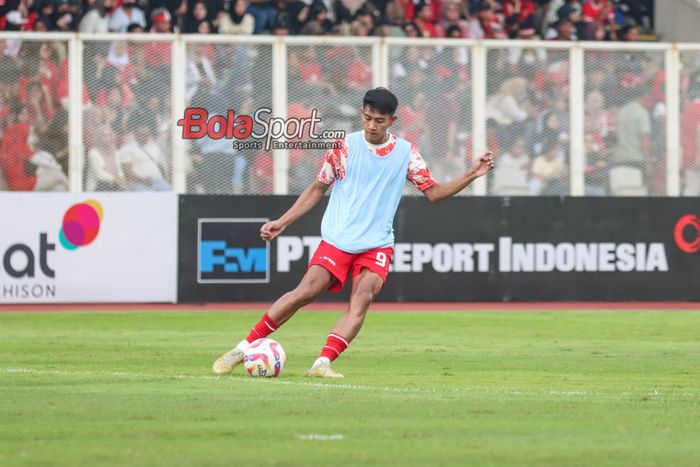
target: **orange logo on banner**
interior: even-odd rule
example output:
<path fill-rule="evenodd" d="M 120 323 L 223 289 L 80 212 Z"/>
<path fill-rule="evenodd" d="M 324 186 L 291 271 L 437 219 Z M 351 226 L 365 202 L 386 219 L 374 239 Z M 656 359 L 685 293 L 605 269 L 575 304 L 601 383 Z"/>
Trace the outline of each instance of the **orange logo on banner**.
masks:
<path fill-rule="evenodd" d="M 685 215 L 678 220 L 674 229 L 674 237 L 677 245 L 684 253 L 694 253 L 700 250 L 700 219 L 694 215 Z M 692 227 L 695 231 L 695 239 L 689 243 L 683 235 L 685 227 Z"/>

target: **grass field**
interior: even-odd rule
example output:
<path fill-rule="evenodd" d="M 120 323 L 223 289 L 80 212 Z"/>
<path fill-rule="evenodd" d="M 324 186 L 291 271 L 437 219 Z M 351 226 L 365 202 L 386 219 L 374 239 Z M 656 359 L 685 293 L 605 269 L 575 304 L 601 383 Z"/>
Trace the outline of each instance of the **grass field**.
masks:
<path fill-rule="evenodd" d="M 274 465 L 286 466 L 377 465 L 436 466 L 453 465 L 612 465 L 635 466 L 700 465 L 700 312 L 565 312 L 371 313 L 362 332 L 334 367 L 347 376 L 343 381 L 307 380 L 303 374 L 318 352 L 337 313 L 301 312 L 273 336 L 286 348 L 288 362 L 282 376 L 276 380 L 253 380 L 239 368 L 233 376 L 215 377 L 209 373 L 212 361 L 242 337 L 262 312 L 107 312 L 50 314 L 0 313 L 0 465 L 96 465 L 145 466 Z"/>

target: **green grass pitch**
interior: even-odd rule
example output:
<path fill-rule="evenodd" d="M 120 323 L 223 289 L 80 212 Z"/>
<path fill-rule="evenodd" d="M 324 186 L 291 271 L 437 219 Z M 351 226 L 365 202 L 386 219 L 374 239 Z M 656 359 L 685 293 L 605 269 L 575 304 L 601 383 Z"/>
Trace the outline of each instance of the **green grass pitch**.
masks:
<path fill-rule="evenodd" d="M 301 312 L 273 336 L 285 347 L 288 361 L 282 376 L 275 380 L 253 380 L 239 367 L 233 376 L 213 377 L 209 370 L 214 359 L 242 338 L 262 312 L 103 312 L 0 314 L 0 465 L 131 466 L 236 466 L 255 465 L 304 466 L 591 465 L 639 466 L 700 465 L 700 312 L 440 312 L 383 313 L 370 311 L 363 331 L 333 367 L 347 376 L 342 381 L 310 380 L 302 376 L 319 351 L 338 313 Z"/>

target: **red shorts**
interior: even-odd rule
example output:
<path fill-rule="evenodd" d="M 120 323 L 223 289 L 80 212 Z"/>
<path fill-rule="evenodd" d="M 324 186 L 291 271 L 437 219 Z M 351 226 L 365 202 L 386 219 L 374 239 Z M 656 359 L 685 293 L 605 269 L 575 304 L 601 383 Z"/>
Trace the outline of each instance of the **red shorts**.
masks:
<path fill-rule="evenodd" d="M 353 279 L 365 268 L 379 275 L 385 283 L 388 274 L 393 251 L 392 247 L 379 248 L 356 254 L 348 253 L 339 249 L 324 241 L 322 241 L 309 263 L 309 267 L 316 265 L 320 266 L 328 270 L 337 279 L 329 288 L 330 291 L 338 292 L 342 290 L 346 282 L 351 268 Z"/>

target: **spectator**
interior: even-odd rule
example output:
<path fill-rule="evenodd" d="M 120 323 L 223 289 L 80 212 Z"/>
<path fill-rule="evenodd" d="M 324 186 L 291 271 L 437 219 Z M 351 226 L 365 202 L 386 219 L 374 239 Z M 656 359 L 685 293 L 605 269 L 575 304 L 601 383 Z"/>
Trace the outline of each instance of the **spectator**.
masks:
<path fill-rule="evenodd" d="M 216 32 L 214 31 L 214 27 L 212 24 L 209 20 L 203 20 L 198 24 L 196 33 L 201 34 L 210 34 Z"/>
<path fill-rule="evenodd" d="M 460 7 L 460 3 L 454 1 L 444 2 L 442 18 L 438 22 L 436 26 L 436 30 L 438 37 L 454 37 L 469 38 L 469 26 L 467 22 L 460 17 L 461 12 Z M 452 27 L 457 27 L 458 35 L 453 33 L 450 35 L 447 31 Z"/>
<path fill-rule="evenodd" d="M 427 4 L 430 8 L 430 17 L 427 19 L 432 22 L 438 21 L 441 16 L 442 4 L 443 2 L 439 0 L 404 0 L 401 2 L 404 9 L 406 19 L 411 20 L 415 19 L 418 15 L 418 11 L 422 6 L 422 4 Z"/>
<path fill-rule="evenodd" d="M 5 29 L 9 31 L 30 30 L 32 29 L 32 20 L 27 15 L 27 9 L 23 1 L 19 3 L 18 9 L 10 11 L 3 17 L 5 24 Z"/>
<path fill-rule="evenodd" d="M 25 106 L 21 105 L 12 110 L 14 123 L 7 126 L 0 150 L 0 168 L 10 189 L 14 191 L 68 191 L 68 182 L 59 165 L 51 154 L 42 151 L 36 152 L 29 144 L 31 129 L 29 122 L 29 114 Z"/>
<path fill-rule="evenodd" d="M 233 0 L 230 4 L 229 10 L 222 11 L 219 15 L 219 27 L 218 32 L 222 34 L 245 35 L 251 35 L 254 31 L 255 25 L 255 21 L 252 15 L 246 12 L 248 5 L 247 1 L 243 0 Z"/>
<path fill-rule="evenodd" d="M 562 18 L 555 24 L 554 31 L 553 35 L 549 34 L 547 38 L 552 40 L 563 41 L 572 41 L 577 39 L 575 26 L 572 21 L 568 18 Z"/>
<path fill-rule="evenodd" d="M 302 29 L 302 35 L 324 35 L 330 33 L 332 30 L 333 26 L 329 18 L 329 13 L 327 8 L 322 5 L 312 7 L 311 12 L 311 16 L 309 20 Z"/>
<path fill-rule="evenodd" d="M 145 28 L 138 23 L 130 23 L 127 27 L 127 33 L 146 33 Z"/>
<path fill-rule="evenodd" d="M 207 6 L 203 0 L 196 0 L 191 6 L 185 18 L 183 33 L 197 33 L 201 23 L 207 20 L 208 14 Z"/>
<path fill-rule="evenodd" d="M 521 28 L 530 28 L 534 26 L 535 3 L 531 0 L 504 0 L 502 6 L 503 13 L 505 20 L 506 28 L 506 32 L 511 38 L 515 38 Z"/>
<path fill-rule="evenodd" d="M 606 37 L 606 30 L 599 22 L 595 22 L 584 23 L 582 29 L 582 36 L 583 40 L 590 41 L 604 41 Z"/>
<path fill-rule="evenodd" d="M 585 128 L 585 139 L 587 151 L 596 152 L 600 152 L 603 148 L 604 142 L 610 130 L 610 118 L 605 106 L 605 99 L 602 93 L 597 91 L 593 91 L 586 97 L 584 122 Z"/>
<path fill-rule="evenodd" d="M 109 16 L 112 10 L 112 0 L 94 0 L 92 7 L 82 18 L 79 24 L 79 31 L 82 33 L 104 33 L 108 32 Z"/>
<path fill-rule="evenodd" d="M 385 10 L 385 18 L 387 23 L 392 26 L 401 27 L 405 20 L 405 11 L 403 6 L 399 0 L 395 0 L 387 2 Z"/>
<path fill-rule="evenodd" d="M 209 59 L 204 51 L 206 44 L 202 44 L 194 43 L 191 52 L 187 54 L 186 73 L 185 81 L 186 87 L 186 102 L 191 102 L 196 94 L 200 93 L 203 95 L 207 95 L 217 80 L 213 64 Z"/>
<path fill-rule="evenodd" d="M 609 35 L 610 39 L 616 40 L 615 11 L 612 4 L 612 0 L 585 0 L 582 9 L 583 22 L 596 22 L 600 24 L 605 28 Z"/>
<path fill-rule="evenodd" d="M 31 129 L 28 109 L 23 105 L 16 105 L 11 111 L 11 124 L 6 127 L 0 150 L 0 165 L 7 184 L 12 191 L 32 191 L 36 184 L 36 167 L 30 161 L 35 151 L 29 146 L 28 141 Z"/>
<path fill-rule="evenodd" d="M 653 165 L 650 140 L 651 122 L 649 113 L 642 105 L 640 101 L 644 93 L 642 85 L 642 78 L 628 75 L 624 77 L 621 86 L 621 95 L 625 103 L 618 111 L 617 118 L 617 144 L 615 150 L 614 164 L 619 165 L 630 166 L 638 168 L 650 178 L 653 174 Z"/>
<path fill-rule="evenodd" d="M 269 29 L 274 29 L 274 26 L 278 26 L 283 23 L 275 24 L 278 13 L 276 2 L 267 0 L 249 0 L 247 11 L 254 19 L 255 24 L 253 34 L 260 34 Z M 290 27 L 289 22 L 285 26 Z"/>
<path fill-rule="evenodd" d="M 608 183 L 607 170 L 611 158 L 607 144 L 610 139 L 610 120 L 609 115 L 605 108 L 605 98 L 601 92 L 593 91 L 586 96 L 584 122 L 584 140 L 586 156 L 585 175 L 585 194 L 592 196 L 606 196 Z"/>
<path fill-rule="evenodd" d="M 429 4 L 421 2 L 416 7 L 416 14 L 414 18 L 414 22 L 417 27 L 421 37 L 437 37 L 436 32 L 435 25 L 432 20 L 433 14 L 433 8 Z"/>
<path fill-rule="evenodd" d="M 405 37 L 413 38 L 418 37 L 420 37 L 418 28 L 416 24 L 412 22 L 407 22 L 403 25 L 403 29 Z"/>
<path fill-rule="evenodd" d="M 501 18 L 497 13 L 495 8 L 490 2 L 483 2 L 479 7 L 477 16 L 484 34 L 484 38 L 489 39 L 507 39 L 507 38 Z"/>
<path fill-rule="evenodd" d="M 129 189 L 136 191 L 169 191 L 171 187 L 164 177 L 162 170 L 163 161 L 162 154 L 153 139 L 154 128 L 150 121 L 149 114 L 144 111 L 136 111 L 130 116 L 129 121 L 130 138 L 126 144 L 119 148 L 117 156 L 121 163 Z"/>
<path fill-rule="evenodd" d="M 414 94 L 412 101 L 409 104 L 401 105 L 398 110 L 397 114 L 399 118 L 397 122 L 398 124 L 398 136 L 403 138 L 415 145 L 423 147 L 422 138 L 426 130 L 426 124 L 425 120 L 427 112 L 426 94 L 422 92 Z"/>
<path fill-rule="evenodd" d="M 135 23 L 145 30 L 146 26 L 146 18 L 144 13 L 134 0 L 124 0 L 122 6 L 116 9 L 110 18 L 108 24 L 109 30 L 113 32 L 126 32 L 129 25 Z"/>
<path fill-rule="evenodd" d="M 309 18 L 310 10 L 309 6 L 305 4 L 303 0 L 289 0 L 284 2 L 284 11 L 288 16 L 291 32 L 294 35 L 298 35 L 302 28 Z"/>
<path fill-rule="evenodd" d="M 61 169 L 61 167 L 52 155 L 45 151 L 39 151 L 34 153 L 30 161 L 35 168 L 36 182 L 33 191 L 68 191 L 68 179 Z"/>
<path fill-rule="evenodd" d="M 585 0 L 583 4 L 582 11 L 583 20 L 586 22 L 597 22 L 603 25 L 610 24 L 614 24 L 615 15 L 613 7 L 611 2 L 607 0 Z"/>
<path fill-rule="evenodd" d="M 281 12 L 275 19 L 272 25 L 272 35 L 282 36 L 286 36 L 291 34 L 288 16 L 285 12 Z"/>
<path fill-rule="evenodd" d="M 47 89 L 40 81 L 32 80 L 27 83 L 25 90 L 26 93 L 24 101 L 27 105 L 29 113 L 29 120 L 32 124 L 37 137 L 43 137 L 53 116 L 53 105 Z"/>
<path fill-rule="evenodd" d="M 372 16 L 363 12 L 362 14 L 358 15 L 355 21 L 352 22 L 350 26 L 350 34 L 354 36 L 365 37 L 370 35 L 374 29 L 374 20 Z"/>
<path fill-rule="evenodd" d="M 692 82 L 688 90 L 688 102 L 681 115 L 681 126 L 680 130 L 682 153 L 682 172 L 684 175 L 684 187 L 683 194 L 686 196 L 696 196 L 700 195 L 700 83 Z"/>
<path fill-rule="evenodd" d="M 634 25 L 628 25 L 623 27 L 620 31 L 619 37 L 621 41 L 630 42 L 636 42 L 640 40 L 640 30 L 638 26 Z"/>
<path fill-rule="evenodd" d="M 203 189 L 203 193 L 214 194 L 230 194 L 234 192 L 232 184 L 235 172 L 245 170 L 246 161 L 232 145 L 231 141 L 224 138 L 214 139 L 206 136 L 196 141 L 195 152 L 199 157 L 200 161 L 197 165 L 194 182 Z M 236 179 L 242 182 L 242 175 Z M 242 187 L 237 186 L 237 194 Z"/>
<path fill-rule="evenodd" d="M 87 157 L 87 165 L 86 188 L 89 191 L 123 191 L 127 186 L 120 160 L 118 158 L 116 136 L 112 128 L 107 124 L 98 124 L 93 133 L 94 145 L 88 150 Z"/>
<path fill-rule="evenodd" d="M 541 155 L 534 159 L 532 166 L 530 184 L 530 192 L 534 195 L 544 194 L 549 195 L 564 195 L 568 193 L 568 179 L 566 176 L 561 145 L 557 139 L 551 139 L 546 141 L 542 149 Z"/>
<path fill-rule="evenodd" d="M 504 135 L 517 131 L 522 131 L 522 123 L 528 118 L 528 112 L 525 103 L 527 88 L 527 79 L 516 77 L 505 82 L 499 87 L 495 93 L 490 95 L 487 99 L 486 106 L 486 118 L 494 120 L 499 125 L 498 138 L 502 141 L 505 139 Z"/>
<path fill-rule="evenodd" d="M 528 172 L 530 171 L 531 158 L 527 151 L 525 139 L 521 136 L 519 136 L 512 140 L 510 147 L 499 159 L 499 168 L 503 167 Z"/>
<path fill-rule="evenodd" d="M 567 0 L 536 0 L 540 7 L 537 9 L 535 21 L 537 30 L 542 37 L 546 37 L 548 29 L 559 20 L 558 13 L 559 9 L 566 4 Z"/>
<path fill-rule="evenodd" d="M 150 15 L 152 24 L 151 32 L 158 33 L 168 33 L 172 32 L 172 16 L 167 8 L 161 7 L 153 10 Z"/>
<path fill-rule="evenodd" d="M 51 31 L 56 29 L 57 13 L 55 9 L 53 0 L 40 0 L 38 7 L 39 14 L 36 22 L 42 21 L 41 22 L 47 25 L 47 30 Z"/>
<path fill-rule="evenodd" d="M 80 14 L 80 7 L 79 0 L 55 0 L 56 2 L 57 10 L 56 29 L 63 32 L 76 31 L 78 26 L 78 21 Z"/>
<path fill-rule="evenodd" d="M 50 25 L 48 19 L 44 17 L 38 17 L 34 23 L 32 30 L 35 32 L 45 32 L 49 31 Z"/>
<path fill-rule="evenodd" d="M 69 170 L 69 145 L 68 141 L 69 127 L 69 119 L 67 109 L 59 108 L 54 115 L 46 131 L 37 143 L 37 149 L 49 152 L 59 164 L 63 173 L 67 175 Z"/>
<path fill-rule="evenodd" d="M 584 27 L 586 23 L 583 19 L 581 3 L 577 0 L 565 0 L 556 12 L 556 21 L 560 19 L 570 19 L 576 30 L 576 37 L 584 37 Z"/>

